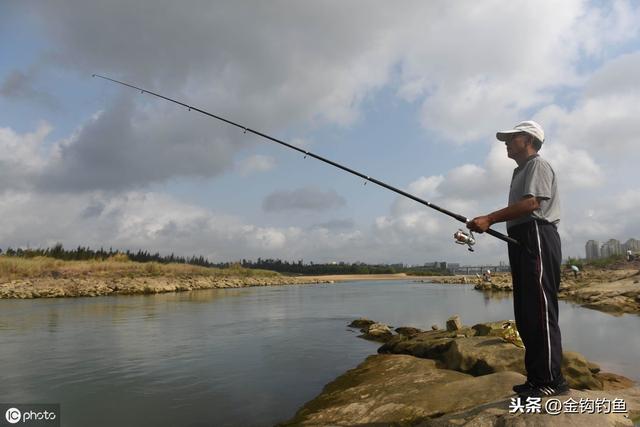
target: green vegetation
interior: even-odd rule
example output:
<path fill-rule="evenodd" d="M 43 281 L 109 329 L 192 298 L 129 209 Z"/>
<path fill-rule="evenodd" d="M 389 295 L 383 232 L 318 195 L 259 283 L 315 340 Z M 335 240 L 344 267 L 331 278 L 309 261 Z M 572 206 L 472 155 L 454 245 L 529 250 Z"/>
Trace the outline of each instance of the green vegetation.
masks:
<path fill-rule="evenodd" d="M 139 250 L 136 252 L 129 250 L 124 251 L 111 249 L 110 247 L 108 251 L 102 248 L 95 250 L 88 247 L 79 246 L 74 249 L 65 249 L 60 242 L 51 248 L 41 249 L 21 249 L 23 248 L 14 249 L 10 247 L 5 250 L 5 255 L 15 257 L 26 258 L 45 257 L 68 261 L 95 260 L 104 260 L 119 256 L 125 256 L 127 260 L 138 262 L 154 262 L 163 264 L 176 263 L 195 265 L 207 267 L 217 267 L 222 268 L 229 267 L 230 263 L 223 263 L 215 264 L 202 256 L 193 256 L 189 257 L 177 256 L 173 254 L 163 256 L 158 253 L 150 253 L 149 251 Z"/>
<path fill-rule="evenodd" d="M 255 262 L 250 260 L 242 260 L 241 265 L 246 268 L 257 268 L 280 272 L 285 274 L 308 275 L 334 275 L 389 274 L 405 273 L 409 275 L 451 275 L 446 269 L 435 269 L 432 267 L 406 267 L 401 264 L 396 264 L 388 265 L 382 264 L 348 263 L 341 262 L 335 263 L 317 264 L 312 262 L 306 265 L 302 260 L 295 262 L 284 261 L 277 259 L 268 259 L 264 260 L 260 258 Z"/>
<path fill-rule="evenodd" d="M 569 257 L 564 265 L 568 266 L 574 265 L 582 270 L 586 267 L 601 268 L 605 268 L 625 261 L 625 255 L 612 255 L 604 258 L 590 259 L 589 260 L 583 259 L 573 258 Z"/>
<path fill-rule="evenodd" d="M 625 259 L 624 255 L 613 255 L 608 257 L 604 258 L 593 259 L 585 261 L 586 265 L 599 268 L 603 268 L 620 262 L 623 262 Z"/>
<path fill-rule="evenodd" d="M 0 266 L 0 277 L 23 277 L 37 275 L 46 275 L 61 269 L 68 273 L 89 270 L 93 272 L 118 270 L 128 276 L 144 273 L 148 275 L 187 274 L 206 274 L 242 276 L 265 275 L 267 270 L 290 275 L 391 274 L 404 273 L 415 276 L 452 275 L 446 269 L 430 267 L 406 267 L 401 264 L 367 264 L 359 262 L 353 263 L 305 263 L 301 260 L 292 262 L 273 259 L 244 260 L 234 263 L 225 262 L 215 263 L 202 256 L 183 257 L 174 255 L 163 255 L 142 250 L 135 251 L 127 250 L 101 249 L 97 250 L 80 246 L 74 249 L 66 249 L 59 243 L 52 248 L 40 249 L 20 249 L 7 248 L 4 254 L 6 258 Z M 85 262 L 69 269 L 72 264 L 61 264 L 54 261 Z M 209 269 L 200 270 L 189 267 L 205 267 Z M 134 264 L 148 264 L 134 268 Z"/>

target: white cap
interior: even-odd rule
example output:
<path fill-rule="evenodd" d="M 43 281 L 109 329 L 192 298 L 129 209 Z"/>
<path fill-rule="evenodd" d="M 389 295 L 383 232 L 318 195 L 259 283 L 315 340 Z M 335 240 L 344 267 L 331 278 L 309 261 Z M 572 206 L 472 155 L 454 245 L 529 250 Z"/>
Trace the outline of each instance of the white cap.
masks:
<path fill-rule="evenodd" d="M 500 131 L 496 133 L 496 138 L 501 141 L 506 141 L 514 134 L 524 132 L 529 134 L 533 136 L 538 139 L 541 143 L 544 142 L 544 131 L 542 127 L 536 122 L 532 121 L 523 121 L 516 125 L 513 129 L 509 130 Z"/>

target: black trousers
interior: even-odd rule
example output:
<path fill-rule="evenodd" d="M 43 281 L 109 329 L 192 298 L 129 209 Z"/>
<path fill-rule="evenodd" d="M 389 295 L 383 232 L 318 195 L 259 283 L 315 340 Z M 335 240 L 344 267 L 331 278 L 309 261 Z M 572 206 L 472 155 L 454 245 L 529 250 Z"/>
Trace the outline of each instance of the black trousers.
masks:
<path fill-rule="evenodd" d="M 516 325 L 525 346 L 525 364 L 528 380 L 536 385 L 544 386 L 555 385 L 563 381 L 561 370 L 562 357 L 561 334 L 558 322 L 558 302 L 557 297 L 561 276 L 561 242 L 556 227 L 552 224 L 541 221 L 535 220 L 508 228 L 508 235 L 519 241 L 520 245 L 509 244 L 509 257 L 512 273 L 514 310 Z"/>

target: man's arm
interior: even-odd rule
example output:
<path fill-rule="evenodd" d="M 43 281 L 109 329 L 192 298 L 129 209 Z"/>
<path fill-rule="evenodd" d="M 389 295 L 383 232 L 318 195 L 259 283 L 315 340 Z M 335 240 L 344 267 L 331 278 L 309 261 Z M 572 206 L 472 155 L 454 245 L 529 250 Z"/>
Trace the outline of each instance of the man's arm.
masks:
<path fill-rule="evenodd" d="M 473 231 L 483 233 L 493 224 L 516 219 L 529 214 L 540 207 L 539 198 L 531 196 L 526 196 L 518 202 L 484 216 L 477 217 L 467 223 L 467 228 Z"/>

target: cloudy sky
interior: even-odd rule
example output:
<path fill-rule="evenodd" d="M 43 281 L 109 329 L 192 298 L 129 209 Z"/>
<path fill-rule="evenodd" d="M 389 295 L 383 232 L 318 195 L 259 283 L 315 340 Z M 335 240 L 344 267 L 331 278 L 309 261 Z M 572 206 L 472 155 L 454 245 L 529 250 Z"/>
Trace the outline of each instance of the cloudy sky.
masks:
<path fill-rule="evenodd" d="M 539 1 L 407 1 L 399 3 L 352 1 L 261 1 L 55 0 L 0 2 L 0 246 L 88 245 L 204 255 L 215 261 L 277 257 L 290 260 L 424 263 L 439 260 L 472 264 L 506 261 L 506 244 L 489 236 L 479 236 L 475 254 L 453 244 L 452 236 L 462 223 L 317 161 L 172 104 L 91 77 L 92 72 L 109 75 L 179 99 L 300 146 L 471 218 L 504 207 L 514 162 L 506 158 L 504 145 L 495 140 L 495 132 L 529 118 L 541 122 L 548 136 L 541 154 L 551 162 L 559 176 L 563 214 L 560 228 L 565 256 L 583 256 L 586 240 L 639 238 L 640 86 L 640 6 L 637 2 Z"/>

